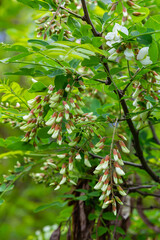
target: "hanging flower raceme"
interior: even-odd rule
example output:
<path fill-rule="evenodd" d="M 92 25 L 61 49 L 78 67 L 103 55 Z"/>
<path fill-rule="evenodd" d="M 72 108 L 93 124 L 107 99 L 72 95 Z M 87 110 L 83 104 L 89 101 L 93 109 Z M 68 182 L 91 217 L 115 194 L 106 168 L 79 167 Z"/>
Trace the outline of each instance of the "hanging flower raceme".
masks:
<path fill-rule="evenodd" d="M 94 171 L 94 174 L 99 175 L 100 175 L 100 177 L 98 181 L 94 187 L 94 189 L 99 190 L 103 191 L 102 192 L 101 196 L 99 198 L 100 202 L 104 200 L 102 206 L 103 209 L 108 207 L 110 203 L 111 205 L 112 203 L 112 209 L 115 216 L 117 212 L 116 207 L 116 202 L 120 204 L 123 204 L 121 200 L 115 195 L 115 191 L 119 191 L 118 192 L 121 196 L 125 196 L 126 194 L 119 184 L 120 184 L 124 183 L 121 177 L 125 175 L 124 171 L 123 171 L 122 167 L 124 164 L 120 153 L 118 149 L 114 148 L 113 149 L 113 159 L 108 155 L 105 156 L 101 161 Z M 125 144 L 122 140 L 118 141 L 121 148 L 124 153 L 129 153 L 129 151 Z M 117 135 L 122 139 L 126 141 L 126 136 L 125 138 L 122 134 Z M 90 144 L 92 151 L 93 149 L 93 144 Z M 100 146 L 100 142 L 96 145 Z M 116 185 L 116 190 L 115 188 Z"/>
<path fill-rule="evenodd" d="M 66 89 L 60 89 L 57 91 L 55 91 L 55 87 L 51 85 L 48 87 L 48 91 L 47 95 L 43 96 L 36 96 L 35 98 L 28 101 L 28 105 L 31 109 L 30 113 L 23 117 L 24 122 L 22 122 L 20 129 L 27 132 L 25 138 L 24 136 L 23 141 L 28 141 L 33 139 L 36 135 L 36 130 L 33 135 L 32 128 L 38 129 L 36 128 L 44 127 L 44 123 L 46 126 L 50 126 L 50 129 L 48 130 L 48 134 L 51 135 L 51 138 L 56 139 L 58 145 L 61 145 L 63 141 L 62 126 L 63 122 L 65 122 L 66 130 L 67 134 L 72 134 L 75 129 L 75 123 L 79 121 L 81 122 L 84 118 L 89 121 L 96 120 L 95 116 L 91 113 L 85 116 L 80 106 L 84 106 L 84 102 L 80 96 L 72 91 L 74 87 L 74 84 L 70 85 L 69 82 L 65 88 Z M 45 119 L 44 108 L 48 103 L 49 108 L 52 113 L 47 120 Z M 86 88 L 82 80 L 79 81 L 78 91 L 82 91 Z"/>
<path fill-rule="evenodd" d="M 153 106 L 151 102 L 146 99 L 145 96 L 148 94 L 150 94 L 155 101 L 155 102 L 159 100 L 157 100 L 157 95 L 160 87 L 156 87 L 155 83 L 157 82 L 157 84 L 159 80 L 155 80 L 157 76 L 159 79 L 159 75 L 153 71 L 150 71 L 147 76 L 149 88 L 149 92 L 148 92 L 144 89 L 140 83 L 135 83 L 134 87 L 135 89 L 135 90 L 132 95 L 133 99 L 134 99 L 133 104 L 133 105 L 135 108 L 133 111 L 134 115 L 135 114 L 132 118 L 133 121 L 138 123 L 136 127 L 138 130 L 145 126 L 147 123 L 147 118 L 149 117 L 150 113 L 151 110 Z M 144 79 L 146 78 L 146 74 L 145 73 Z M 144 102 L 143 103 L 143 104 L 140 103 Z M 156 85 L 158 86 L 158 84 Z"/>

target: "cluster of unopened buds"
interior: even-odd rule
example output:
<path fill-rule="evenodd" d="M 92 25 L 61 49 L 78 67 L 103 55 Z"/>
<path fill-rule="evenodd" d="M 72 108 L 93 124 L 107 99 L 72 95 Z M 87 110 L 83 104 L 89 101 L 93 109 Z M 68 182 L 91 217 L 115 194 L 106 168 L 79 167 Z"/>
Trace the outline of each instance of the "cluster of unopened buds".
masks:
<path fill-rule="evenodd" d="M 28 141 L 32 139 L 36 136 L 37 129 L 43 126 L 50 126 L 48 133 L 53 139 L 57 139 L 57 142 L 60 146 L 62 143 L 62 122 L 65 122 L 65 125 L 67 133 L 70 134 L 75 130 L 75 126 L 73 122 L 80 121 L 78 120 L 84 121 L 87 119 L 92 120 L 96 120 L 92 113 L 88 114 L 83 113 L 81 107 L 84 103 L 78 94 L 72 94 L 70 97 L 71 88 L 74 88 L 69 83 L 64 90 L 60 89 L 55 92 L 55 87 L 50 84 L 47 95 L 43 96 L 36 96 L 35 98 L 28 101 L 28 105 L 31 109 L 29 114 L 24 116 L 23 119 L 22 126 L 19 128 L 27 133 L 26 134 L 22 141 Z M 45 123 L 43 114 L 44 112 L 44 107 L 48 104 L 53 113 Z M 85 89 L 84 83 L 80 79 L 78 89 L 81 91 Z M 64 94 L 68 95 L 64 98 Z M 72 143 L 76 140 L 74 139 Z"/>
<path fill-rule="evenodd" d="M 118 4 L 122 4 L 123 11 L 122 24 L 122 25 L 127 24 L 128 24 L 128 22 L 132 20 L 132 16 L 128 13 L 127 9 L 124 5 L 123 2 L 128 5 L 129 8 L 133 10 L 132 15 L 138 17 L 138 16 L 142 16 L 146 14 L 145 12 L 138 11 L 141 7 L 132 0 L 126 0 L 122 1 L 117 1 L 112 3 L 108 5 L 108 11 L 109 9 L 108 15 L 111 15 L 115 13 L 116 9 Z"/>
<path fill-rule="evenodd" d="M 61 12 L 63 9 L 64 5 L 68 4 L 70 2 L 68 1 L 64 1 L 66 2 L 62 4 L 62 10 L 60 7 L 60 10 L 55 12 L 53 11 L 55 10 L 51 9 L 51 12 L 54 17 L 54 20 L 52 16 L 45 15 L 39 19 L 35 20 L 35 23 L 39 25 L 36 30 L 37 32 L 37 37 L 41 37 L 43 35 L 44 40 L 47 36 L 47 31 L 49 34 L 49 36 L 60 34 L 60 33 L 62 29 L 62 22 L 65 23 L 67 22 L 68 13 L 65 10 L 65 13 L 61 13 Z M 66 30 L 65 30 L 63 34 L 64 38 L 68 38 L 72 36 L 70 31 Z"/>
<path fill-rule="evenodd" d="M 114 193 L 116 190 L 121 196 L 125 196 L 126 194 L 125 192 L 120 185 L 120 184 L 124 183 L 122 178 L 125 174 L 122 168 L 124 164 L 120 153 L 118 149 L 114 148 L 112 153 L 113 157 L 113 159 L 112 160 L 111 156 L 107 155 L 102 159 L 99 165 L 95 168 L 94 173 L 95 174 L 100 175 L 100 177 L 98 181 L 94 187 L 94 189 L 103 191 L 99 199 L 101 201 L 103 200 L 102 208 L 104 209 L 108 207 L 110 203 L 111 205 L 112 203 L 112 209 L 114 214 L 116 215 L 117 211 L 116 204 L 116 202 L 122 205 L 123 203 L 118 196 L 117 197 Z M 129 153 L 129 149 L 128 149 L 125 144 L 121 139 L 119 142 L 122 152 L 127 153 Z M 126 139 L 123 135 L 119 135 L 122 139 L 126 140 Z"/>
<path fill-rule="evenodd" d="M 138 130 L 145 126 L 147 118 L 148 118 L 150 110 L 153 106 L 151 102 L 145 99 L 146 94 L 146 90 L 142 87 L 141 83 L 135 83 L 134 87 L 135 89 L 134 93 L 132 94 L 133 100 L 134 98 L 133 105 L 135 108 L 133 111 L 133 113 L 137 113 L 136 115 L 132 117 L 132 120 L 136 122 L 138 122 L 137 127 L 136 127 Z M 154 93 L 160 89 L 160 76 L 154 71 L 152 71 L 148 73 L 148 79 L 151 84 L 150 91 L 150 96 L 156 101 L 154 102 L 158 102 L 158 98 L 157 97 Z"/>

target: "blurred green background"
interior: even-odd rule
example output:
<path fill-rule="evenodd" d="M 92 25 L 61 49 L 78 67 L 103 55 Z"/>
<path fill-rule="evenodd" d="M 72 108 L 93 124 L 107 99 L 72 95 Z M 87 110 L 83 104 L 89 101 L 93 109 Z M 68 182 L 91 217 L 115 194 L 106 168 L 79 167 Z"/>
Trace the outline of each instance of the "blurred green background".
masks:
<path fill-rule="evenodd" d="M 29 176 L 23 176 L 16 183 L 13 191 L 9 192 L 5 195 L 5 203 L 0 208 L 0 239 L 4 240 L 45 239 L 49 239 L 49 237 L 57 225 L 53 226 L 61 221 L 68 219 L 68 215 L 70 215 L 70 208 L 66 209 L 60 208 L 53 207 L 48 210 L 42 211 L 38 213 L 34 213 L 34 209 L 41 205 L 53 202 L 57 200 L 57 192 L 55 193 L 52 188 L 48 188 L 41 184 L 37 186 Z M 7 1 L 5 0 L 0 0 L 0 42 L 9 43 L 19 43 L 35 36 L 35 27 L 33 19 L 33 15 L 35 12 L 30 8 L 14 0 Z M 3 174 L 8 174 L 8 169 L 12 169 L 16 162 L 22 160 L 15 157 L 8 159 L 0 159 L 0 183 L 3 178 Z M 18 129 L 12 129 L 9 124 L 0 124 L 0 138 L 6 138 L 9 136 L 16 136 L 21 133 Z M 4 75 L 5 72 L 12 71 L 14 72 L 17 68 L 16 64 L 6 64 L 0 63 L 0 79 L 7 79 L 8 77 Z M 31 79 L 20 76 L 9 76 L 9 79 L 19 82 L 20 85 L 27 88 Z M 7 54 L 12 54 L 4 52 L 1 48 L 0 55 L 0 59 L 7 58 Z M 8 150 L 4 148 L 0 148 L 0 154 L 4 153 Z M 43 232 L 43 236 L 42 238 L 39 231 Z M 67 191 L 65 187 L 64 191 Z"/>

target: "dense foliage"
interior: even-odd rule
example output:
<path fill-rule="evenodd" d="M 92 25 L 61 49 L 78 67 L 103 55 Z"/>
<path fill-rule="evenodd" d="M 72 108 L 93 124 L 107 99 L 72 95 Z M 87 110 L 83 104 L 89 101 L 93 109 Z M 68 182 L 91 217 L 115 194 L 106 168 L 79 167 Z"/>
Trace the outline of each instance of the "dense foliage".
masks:
<path fill-rule="evenodd" d="M 40 201 L 44 204 L 31 204 L 30 210 L 34 210 L 35 214 L 44 213 L 44 219 L 39 219 L 40 225 L 36 226 L 36 220 L 32 220 L 34 230 L 26 231 L 23 236 L 26 239 L 49 239 L 53 240 L 62 239 L 81 239 L 85 240 L 94 239 L 159 239 L 160 223 L 156 220 L 160 218 L 159 207 L 160 187 L 159 156 L 159 121 L 160 82 L 159 53 L 160 27 L 159 4 L 156 0 L 141 1 L 125 0 L 114 1 L 106 0 L 93 1 L 29 0 L 18 0 L 10 6 L 2 2 L 4 10 L 9 8 L 8 15 L 4 12 L 4 19 L 9 19 L 1 35 L 5 41 L 0 44 L 1 52 L 1 67 L 4 74 L 0 84 L 0 120 L 3 132 L 0 140 L 1 160 L 3 177 L 1 183 L 0 190 L 1 194 L 0 199 L 1 208 L 5 209 L 9 203 L 4 198 L 11 197 L 18 199 L 17 195 L 34 197 L 36 201 Z M 22 21 L 21 26 L 14 31 L 10 19 L 16 19 L 17 14 L 21 16 L 23 12 L 33 16 L 34 21 L 26 17 L 27 25 Z M 30 206 L 30 200 L 21 198 L 21 204 Z M 13 239 L 12 234 L 18 239 L 13 229 L 10 237 L 4 234 L 4 238 Z M 36 229 L 43 226 L 42 232 Z M 11 11 L 13 5 L 15 12 Z"/>

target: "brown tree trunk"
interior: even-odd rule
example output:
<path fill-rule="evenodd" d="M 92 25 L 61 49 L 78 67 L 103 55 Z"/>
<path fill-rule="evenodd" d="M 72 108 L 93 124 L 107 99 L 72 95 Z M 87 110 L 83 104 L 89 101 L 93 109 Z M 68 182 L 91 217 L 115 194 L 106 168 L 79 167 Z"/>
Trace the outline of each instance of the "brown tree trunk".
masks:
<path fill-rule="evenodd" d="M 88 217 L 90 213 L 94 213 L 94 209 L 92 205 L 88 204 L 86 204 L 86 201 L 78 200 L 80 201 L 76 201 L 72 202 L 73 206 L 72 223 L 72 230 L 73 240 L 90 240 L 92 239 L 91 236 L 94 224 L 94 221 L 89 221 Z M 89 189 L 88 180 L 82 180 L 80 179 L 77 185 L 77 189 L 84 189 L 88 190 Z M 85 195 L 82 193 L 74 191 L 74 193 L 76 197 Z"/>

